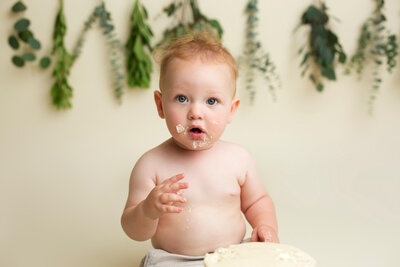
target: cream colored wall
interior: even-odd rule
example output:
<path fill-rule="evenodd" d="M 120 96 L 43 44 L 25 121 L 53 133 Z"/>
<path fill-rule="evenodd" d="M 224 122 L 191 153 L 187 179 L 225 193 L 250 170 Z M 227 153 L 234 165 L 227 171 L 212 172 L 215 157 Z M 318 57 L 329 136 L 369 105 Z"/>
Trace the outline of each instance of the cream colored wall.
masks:
<path fill-rule="evenodd" d="M 14 21 L 9 14 L 9 9 L 15 1 L 5 0 L 0 5 L 0 35 L 2 39 L 0 62 L 0 266 L 116 266 L 121 267 L 136 266 L 151 244 L 132 241 L 123 233 L 119 221 L 126 200 L 130 171 L 141 154 L 165 140 L 169 135 L 163 121 L 157 117 L 152 95 L 153 89 L 157 89 L 157 71 L 152 76 L 152 90 L 135 89 L 125 93 L 121 107 L 113 98 L 105 47 L 100 30 L 90 32 L 82 53 L 72 70 L 69 83 L 74 87 L 73 109 L 59 112 L 50 104 L 49 91 L 52 81 L 49 70 L 43 72 L 31 67 L 16 69 L 10 62 L 12 52 L 5 42 Z M 241 78 L 238 92 L 242 102 L 235 119 L 225 132 L 224 139 L 242 144 L 254 155 L 265 185 L 275 202 L 279 221 L 281 242 L 298 246 L 313 255 L 322 267 L 347 266 L 358 267 L 397 266 L 400 214 L 399 202 L 400 174 L 400 67 L 391 75 L 384 74 L 385 81 L 375 106 L 375 116 L 367 115 L 367 101 L 371 87 L 367 79 L 359 82 L 355 78 L 342 75 L 342 68 L 338 72 L 339 82 L 327 83 L 324 93 L 318 93 L 309 81 L 300 77 L 298 48 L 305 40 L 301 30 L 296 34 L 292 33 L 302 13 L 311 1 L 286 1 L 259 1 L 260 33 L 265 48 L 270 51 L 283 81 L 283 87 L 278 92 L 278 101 L 273 103 L 262 80 L 257 84 L 256 104 L 250 105 Z M 202 10 L 212 18 L 218 18 L 225 31 L 224 42 L 236 57 L 242 52 L 245 20 L 243 13 L 245 1 L 199 1 Z M 360 25 L 373 9 L 374 1 L 355 0 L 351 1 L 328 1 L 329 11 L 341 20 L 332 24 L 349 55 L 354 52 Z M 51 37 L 58 1 L 44 0 L 29 0 L 27 15 L 31 20 L 34 32 L 43 44 L 42 52 L 51 50 Z M 72 48 L 85 20 L 98 1 L 65 0 L 65 10 L 68 27 L 66 46 Z M 133 0 L 106 2 L 112 13 L 119 38 L 127 40 L 129 14 Z M 157 42 L 167 22 L 164 18 L 154 19 L 170 1 L 143 0 L 148 9 Z M 395 32 L 400 33 L 400 1 L 387 0 L 388 27 Z"/>

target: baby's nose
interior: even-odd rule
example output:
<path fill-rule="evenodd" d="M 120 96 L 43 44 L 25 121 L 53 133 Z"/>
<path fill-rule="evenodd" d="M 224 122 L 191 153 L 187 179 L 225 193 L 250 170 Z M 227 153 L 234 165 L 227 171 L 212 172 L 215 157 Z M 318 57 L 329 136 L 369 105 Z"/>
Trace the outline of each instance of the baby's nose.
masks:
<path fill-rule="evenodd" d="M 195 103 L 190 106 L 190 109 L 188 113 L 188 119 L 190 120 L 194 120 L 203 119 L 203 113 L 199 104 L 198 104 Z"/>

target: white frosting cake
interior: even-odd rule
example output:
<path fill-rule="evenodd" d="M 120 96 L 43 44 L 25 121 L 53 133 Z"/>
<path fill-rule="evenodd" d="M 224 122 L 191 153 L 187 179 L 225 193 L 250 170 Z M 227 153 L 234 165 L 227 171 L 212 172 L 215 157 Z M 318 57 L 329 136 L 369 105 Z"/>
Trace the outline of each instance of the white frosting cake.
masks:
<path fill-rule="evenodd" d="M 204 261 L 206 267 L 283 267 L 315 267 L 316 263 L 314 259 L 304 252 L 290 245 L 271 243 L 253 242 L 249 242 L 236 245 L 232 245 L 227 248 L 218 248 L 213 254 L 206 254 Z"/>

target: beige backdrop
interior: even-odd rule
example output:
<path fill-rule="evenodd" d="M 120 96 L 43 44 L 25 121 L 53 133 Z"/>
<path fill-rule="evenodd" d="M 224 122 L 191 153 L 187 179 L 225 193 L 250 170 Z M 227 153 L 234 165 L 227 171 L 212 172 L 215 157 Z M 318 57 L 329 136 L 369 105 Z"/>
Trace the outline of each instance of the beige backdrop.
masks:
<path fill-rule="evenodd" d="M 170 136 L 163 121 L 157 117 L 152 91 L 157 88 L 158 72 L 152 75 L 152 90 L 126 90 L 122 105 L 118 105 L 112 95 L 111 78 L 106 54 L 107 48 L 98 27 L 89 33 L 82 54 L 72 69 L 69 82 L 74 88 L 73 109 L 59 112 L 52 106 L 49 93 L 52 82 L 50 70 L 41 71 L 31 65 L 19 70 L 9 62 L 13 52 L 6 43 L 14 22 L 9 10 L 15 0 L 2 0 L 0 6 L 0 34 L 1 38 L 0 73 L 0 266 L 72 266 L 121 267 L 136 266 L 151 244 L 132 241 L 121 231 L 120 218 L 127 195 L 129 175 L 136 160 L 146 151 Z M 259 1 L 260 35 L 264 46 L 271 54 L 283 81 L 283 87 L 277 92 L 278 101 L 274 104 L 262 79 L 257 84 L 258 92 L 254 106 L 250 105 L 241 77 L 238 93 L 242 101 L 235 119 L 225 132 L 223 139 L 243 144 L 253 154 L 266 187 L 276 203 L 281 242 L 294 245 L 310 253 L 322 267 L 350 266 L 355 267 L 397 267 L 400 232 L 400 196 L 400 67 L 391 75 L 384 73 L 384 84 L 376 102 L 374 117 L 367 114 L 367 102 L 370 91 L 369 74 L 360 82 L 353 76 L 343 76 L 343 68 L 338 68 L 338 82 L 327 83 L 324 93 L 318 93 L 309 81 L 300 77 L 298 49 L 305 41 L 304 31 L 292 32 L 299 22 L 301 14 L 312 0 Z M 374 0 L 335 1 L 329 0 L 329 11 L 341 20 L 330 22 L 349 55 L 355 51 L 360 26 L 374 8 Z M 200 7 L 210 18 L 218 18 L 225 31 L 224 42 L 237 58 L 243 49 L 245 18 L 243 12 L 246 1 L 200 0 Z M 49 0 L 29 0 L 26 16 L 32 20 L 32 29 L 43 45 L 41 53 L 50 52 L 53 24 L 59 1 Z M 84 22 L 98 1 L 65 0 L 65 12 L 68 25 L 66 45 L 71 50 Z M 119 38 L 126 41 L 130 11 L 134 0 L 106 2 L 113 17 Z M 158 42 L 168 20 L 164 17 L 155 18 L 171 0 L 143 0 L 149 12 L 151 25 L 155 33 L 154 43 Z M 400 34 L 400 1 L 387 0 L 388 28 Z"/>

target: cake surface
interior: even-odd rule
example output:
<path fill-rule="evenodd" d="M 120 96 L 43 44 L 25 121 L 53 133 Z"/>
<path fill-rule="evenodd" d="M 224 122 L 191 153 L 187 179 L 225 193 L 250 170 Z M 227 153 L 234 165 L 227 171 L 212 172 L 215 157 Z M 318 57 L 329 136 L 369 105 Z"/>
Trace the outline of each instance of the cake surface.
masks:
<path fill-rule="evenodd" d="M 283 244 L 256 242 L 249 242 L 236 245 L 232 245 L 227 248 L 218 248 L 214 253 L 206 254 L 204 261 L 205 267 L 285 267 L 316 267 L 316 261 L 306 253 L 293 246 Z"/>

